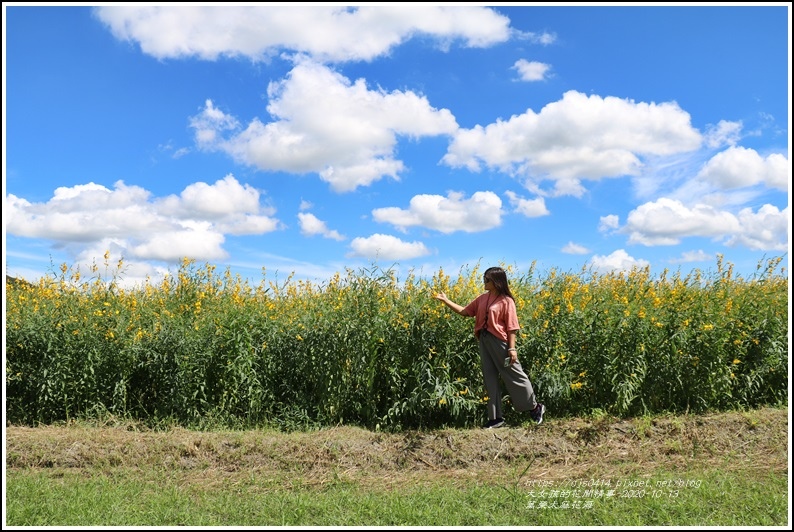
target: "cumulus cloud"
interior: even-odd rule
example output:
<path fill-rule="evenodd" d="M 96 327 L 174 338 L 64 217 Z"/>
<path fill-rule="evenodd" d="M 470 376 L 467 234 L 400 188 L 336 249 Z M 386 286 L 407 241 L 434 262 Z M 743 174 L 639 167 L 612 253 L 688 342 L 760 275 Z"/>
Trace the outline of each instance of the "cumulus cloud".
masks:
<path fill-rule="evenodd" d="M 545 180 L 555 184 L 551 194 L 581 196 L 584 191 L 580 181 L 640 174 L 645 156 L 663 156 L 696 150 L 701 144 L 701 135 L 690 125 L 690 116 L 674 102 L 647 103 L 613 97 L 590 96 L 570 90 L 559 101 L 548 104 L 538 113 L 528 110 L 523 114 L 483 126 L 458 130 L 442 161 L 453 168 L 464 167 L 476 172 L 485 166 L 525 179 L 527 185 L 537 187 Z"/>
<path fill-rule="evenodd" d="M 679 201 L 661 197 L 658 201 L 643 204 L 628 214 L 625 230 L 630 234 L 629 243 L 638 243 L 650 246 L 657 245 L 674 245 L 680 243 L 682 238 L 692 236 L 716 238 L 739 230 L 739 223 L 735 216 L 728 212 L 718 210 L 708 205 L 700 204 L 689 207 Z"/>
<path fill-rule="evenodd" d="M 517 71 L 521 80 L 530 82 L 539 81 L 543 81 L 551 67 L 550 65 L 535 61 L 528 61 L 524 59 L 518 59 L 511 68 Z"/>
<path fill-rule="evenodd" d="M 275 211 L 260 204 L 260 193 L 250 186 L 240 184 L 233 176 L 229 175 L 213 184 L 195 183 L 185 188 L 180 195 L 173 195 L 163 198 L 151 198 L 151 193 L 138 186 L 128 186 L 118 180 L 112 189 L 93 183 L 55 189 L 52 199 L 43 203 L 32 203 L 11 193 L 6 200 L 7 234 L 58 241 L 72 248 L 74 255 L 79 256 L 87 249 L 110 245 L 128 260 L 160 260 L 177 263 L 186 256 L 198 260 L 216 260 L 228 256 L 222 246 L 226 234 L 263 234 L 278 229 L 279 221 L 272 217 Z"/>
<path fill-rule="evenodd" d="M 530 200 L 521 197 L 511 191 L 507 191 L 506 193 L 515 212 L 520 213 L 527 217 L 531 218 L 549 215 L 550 213 L 545 204 L 545 200 L 542 198 L 537 198 Z"/>
<path fill-rule="evenodd" d="M 361 257 L 370 259 L 389 260 L 408 260 L 427 255 L 431 253 L 423 243 L 418 241 L 410 242 L 403 241 L 391 235 L 378 234 L 374 234 L 369 237 L 360 237 L 356 238 L 351 241 L 349 257 Z"/>
<path fill-rule="evenodd" d="M 228 258 L 228 254 L 222 247 L 225 238 L 208 223 L 188 224 L 189 228 L 154 234 L 137 244 L 133 243 L 127 247 L 130 256 L 137 258 L 170 262 L 175 262 L 185 257 L 204 260 L 216 260 Z"/>
<path fill-rule="evenodd" d="M 241 212 L 250 213 L 260 211 L 260 193 L 253 187 L 249 185 L 241 185 L 231 174 L 211 185 L 203 182 L 198 182 L 187 186 L 178 196 L 171 195 L 158 201 L 161 212 L 182 217 L 193 217 L 197 216 L 203 219 L 219 219 Z"/>
<path fill-rule="evenodd" d="M 790 162 L 786 156 L 777 153 L 771 154 L 765 158 L 759 155 L 755 150 L 733 146 L 717 154 L 705 164 L 696 177 L 721 190 L 729 190 L 761 184 L 784 191 L 788 191 L 791 174 Z"/>
<path fill-rule="evenodd" d="M 345 240 L 345 237 L 335 230 L 329 230 L 325 222 L 319 219 L 314 215 L 310 213 L 304 213 L 302 212 L 298 214 L 299 223 L 302 234 L 309 236 L 320 235 L 324 237 L 339 241 Z"/>
<path fill-rule="evenodd" d="M 266 171 L 280 171 L 299 174 L 316 173 L 337 192 L 348 192 L 387 177 L 398 179 L 405 166 L 394 154 L 398 136 L 413 138 L 450 134 L 457 130 L 457 124 L 450 111 L 432 108 L 426 98 L 412 92 L 369 90 L 364 80 L 351 81 L 326 67 L 310 61 L 301 61 L 285 80 L 270 83 L 268 113 L 276 119 L 266 124 L 255 118 L 244 128 L 231 129 L 237 120 L 218 111 L 211 101 L 206 102 L 204 109 L 191 120 L 198 147 L 225 152 L 239 162 Z"/>
<path fill-rule="evenodd" d="M 629 243 L 637 243 L 649 246 L 662 245 L 677 245 L 683 238 L 697 236 L 726 241 L 727 245 L 743 245 L 751 249 L 782 251 L 788 249 L 788 207 L 782 211 L 771 205 L 764 205 L 755 213 L 751 208 L 742 209 L 737 216 L 727 211 L 722 211 L 708 205 L 696 204 L 690 207 L 677 200 L 661 197 L 659 200 L 641 205 L 628 215 L 626 226 L 622 230 L 629 234 Z"/>
<path fill-rule="evenodd" d="M 629 272 L 635 269 L 641 269 L 649 266 L 649 262 L 645 260 L 632 257 L 623 249 L 619 249 L 607 256 L 599 255 L 594 255 L 589 264 L 592 269 L 598 273 L 605 274 L 616 272 Z"/>
<path fill-rule="evenodd" d="M 450 192 L 446 198 L 438 195 L 417 195 L 412 198 L 408 210 L 395 207 L 380 208 L 372 211 L 374 221 L 389 223 L 402 230 L 412 226 L 420 226 L 446 233 L 461 231 L 472 233 L 488 230 L 501 225 L 501 199 L 491 191 L 476 192 L 467 200 L 460 192 Z"/>
<path fill-rule="evenodd" d="M 756 212 L 749 208 L 742 209 L 738 214 L 738 218 L 741 231 L 733 235 L 728 239 L 727 244 L 731 246 L 741 245 L 753 250 L 767 250 L 785 252 L 789 250 L 789 238 L 790 212 L 788 206 L 781 211 L 776 207 L 768 204 L 763 206 Z"/>
<path fill-rule="evenodd" d="M 615 230 L 619 228 L 619 217 L 616 215 L 608 215 L 600 218 L 599 226 L 598 228 L 599 232 L 609 232 Z"/>
<path fill-rule="evenodd" d="M 368 61 L 387 54 L 396 46 L 414 37 L 432 38 L 443 50 L 458 42 L 467 47 L 487 47 L 508 40 L 511 35 L 508 18 L 487 7 L 471 6 L 438 6 L 419 4 L 384 4 L 376 6 L 291 6 L 279 5 L 257 6 L 104 6 L 95 8 L 94 13 L 110 30 L 117 39 L 139 44 L 142 52 L 159 59 L 195 57 L 206 60 L 215 60 L 221 57 L 244 57 L 254 61 L 266 61 L 285 50 L 307 54 L 322 62 Z"/>

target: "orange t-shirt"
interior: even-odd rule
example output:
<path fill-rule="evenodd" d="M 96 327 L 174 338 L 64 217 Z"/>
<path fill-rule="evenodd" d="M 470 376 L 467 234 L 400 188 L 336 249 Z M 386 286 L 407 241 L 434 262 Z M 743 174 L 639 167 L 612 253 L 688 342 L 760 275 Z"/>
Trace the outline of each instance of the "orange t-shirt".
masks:
<path fill-rule="evenodd" d="M 467 316 L 475 316 L 474 334 L 478 339 L 481 330 L 486 328 L 486 312 L 487 314 L 487 329 L 490 333 L 504 341 L 508 341 L 508 332 L 520 329 L 514 300 L 506 295 L 493 295 L 487 292 L 479 296 L 462 310 L 461 314 Z"/>

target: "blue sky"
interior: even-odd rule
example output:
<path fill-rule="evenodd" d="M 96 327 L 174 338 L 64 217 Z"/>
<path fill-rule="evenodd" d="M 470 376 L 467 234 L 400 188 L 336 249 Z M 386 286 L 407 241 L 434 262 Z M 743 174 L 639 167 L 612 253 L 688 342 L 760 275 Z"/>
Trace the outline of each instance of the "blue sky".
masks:
<path fill-rule="evenodd" d="M 263 275 L 322 281 L 336 272 L 376 266 L 423 275 L 498 264 L 578 272 L 587 267 L 600 272 L 650 266 L 652 273 L 716 269 L 718 255 L 749 277 L 764 258 L 789 255 L 791 3 L 701 6 L 508 6 L 387 4 L 346 8 L 331 4 L 316 6 L 164 6 L 160 5 L 28 6 L 3 5 L 4 267 L 8 275 L 34 280 L 64 264 L 86 271 L 110 250 L 110 265 L 123 259 L 122 283 L 131 285 L 176 271 L 184 256 L 259 282 Z"/>

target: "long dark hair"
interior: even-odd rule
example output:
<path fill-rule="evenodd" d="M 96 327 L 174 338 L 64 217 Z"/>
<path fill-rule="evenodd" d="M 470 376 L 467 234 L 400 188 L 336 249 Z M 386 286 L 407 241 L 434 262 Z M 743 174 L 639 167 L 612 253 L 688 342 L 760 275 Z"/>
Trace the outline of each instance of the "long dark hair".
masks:
<path fill-rule="evenodd" d="M 498 294 L 507 296 L 514 300 L 514 298 L 509 287 L 506 272 L 500 267 L 491 267 L 484 271 L 484 278 L 490 279 L 496 289 Z"/>

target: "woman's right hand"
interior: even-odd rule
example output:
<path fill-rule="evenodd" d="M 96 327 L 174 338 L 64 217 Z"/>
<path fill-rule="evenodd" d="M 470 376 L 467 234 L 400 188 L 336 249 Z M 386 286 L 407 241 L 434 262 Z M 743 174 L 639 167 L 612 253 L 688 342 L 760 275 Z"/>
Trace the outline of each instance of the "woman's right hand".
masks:
<path fill-rule="evenodd" d="M 455 303 L 448 298 L 445 293 L 441 292 L 437 292 L 433 297 L 443 302 L 447 306 L 455 312 L 462 315 L 464 308 L 456 303 Z"/>

